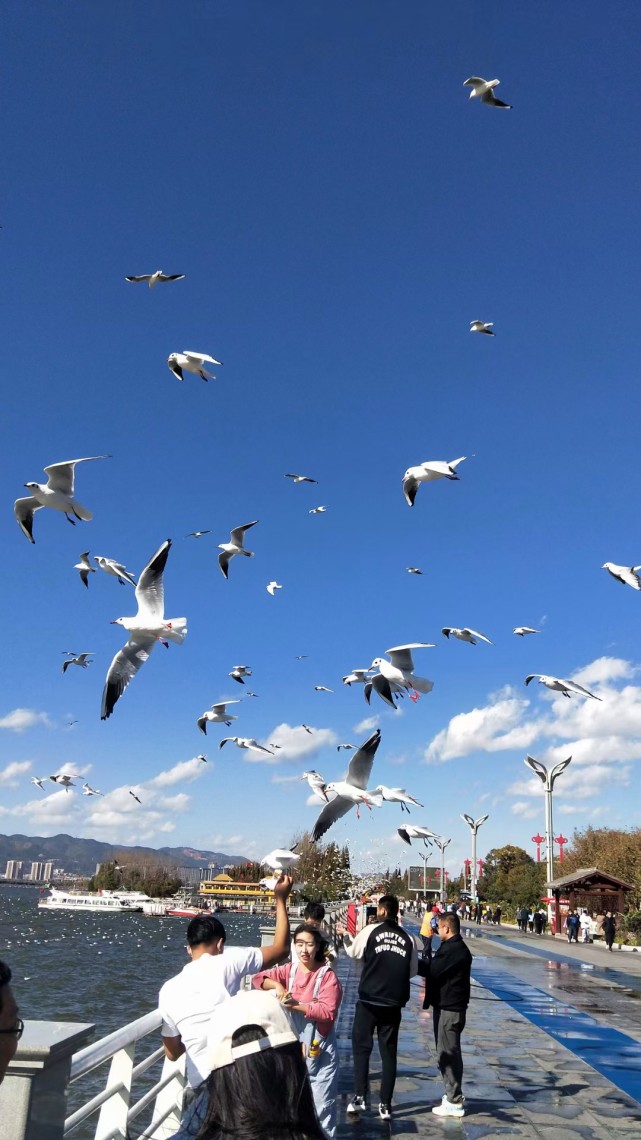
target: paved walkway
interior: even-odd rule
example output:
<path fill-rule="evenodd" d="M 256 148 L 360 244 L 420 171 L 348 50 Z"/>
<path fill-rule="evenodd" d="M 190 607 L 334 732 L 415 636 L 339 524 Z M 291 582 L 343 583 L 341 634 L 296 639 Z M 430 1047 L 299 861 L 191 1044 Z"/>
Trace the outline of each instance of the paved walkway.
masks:
<path fill-rule="evenodd" d="M 612 956 L 595 946 L 568 946 L 559 940 L 545 939 L 545 946 L 519 946 L 514 931 L 483 930 L 480 939 L 472 929 L 469 944 L 475 956 L 473 994 L 463 1041 L 466 1115 L 462 1120 L 435 1118 L 429 1109 L 442 1098 L 443 1088 L 435 1062 L 431 1014 L 422 1010 L 422 983 L 414 981 L 411 1000 L 404 1012 L 399 1045 L 399 1065 L 391 1125 L 377 1117 L 380 1065 L 375 1044 L 371 1067 L 373 1111 L 356 1119 L 346 1116 L 345 1108 L 352 1094 L 351 1026 L 358 985 L 358 965 L 342 954 L 337 968 L 346 991 L 338 1029 L 341 1063 L 338 1140 L 380 1140 L 381 1135 L 432 1137 L 443 1136 L 448 1140 L 497 1140 L 505 1136 L 529 1140 L 638 1140 L 641 1135 L 641 1009 L 637 954 Z M 586 954 L 598 956 L 598 963 L 583 960 Z M 626 971 L 632 958 L 635 970 Z"/>

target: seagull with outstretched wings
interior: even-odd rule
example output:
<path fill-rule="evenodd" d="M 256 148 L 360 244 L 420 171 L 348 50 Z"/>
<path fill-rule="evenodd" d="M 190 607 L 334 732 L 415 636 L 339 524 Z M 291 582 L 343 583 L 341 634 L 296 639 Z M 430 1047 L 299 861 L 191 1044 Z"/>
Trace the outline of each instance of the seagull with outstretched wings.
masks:
<path fill-rule="evenodd" d="M 382 797 L 367 792 L 367 787 L 371 774 L 374 758 L 381 740 L 381 733 L 378 728 L 351 757 L 345 781 L 337 781 L 326 785 L 326 790 L 336 792 L 336 797 L 323 808 L 313 828 L 312 841 L 316 842 L 328 831 L 331 826 L 345 815 L 356 805 L 362 802 L 369 807 L 373 804 L 381 807 Z"/>

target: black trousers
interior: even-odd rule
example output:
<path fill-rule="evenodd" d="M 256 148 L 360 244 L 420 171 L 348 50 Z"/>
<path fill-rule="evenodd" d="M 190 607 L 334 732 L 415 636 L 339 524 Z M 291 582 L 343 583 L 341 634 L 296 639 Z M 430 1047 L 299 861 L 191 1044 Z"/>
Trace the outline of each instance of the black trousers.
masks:
<path fill-rule="evenodd" d="M 463 1099 L 462 1088 L 463 1063 L 460 1040 L 466 1021 L 466 1011 L 441 1010 L 433 1007 L 433 1021 L 438 1067 L 444 1082 L 446 1095 L 450 1103 L 459 1103 Z"/>
<path fill-rule="evenodd" d="M 398 1036 L 401 1019 L 401 1007 L 373 1005 L 359 1000 L 356 1005 L 352 1033 L 352 1043 L 355 1085 L 355 1095 L 366 1096 L 368 1091 L 369 1077 L 369 1061 L 373 1046 L 374 1031 L 378 1036 L 378 1043 L 382 1067 L 382 1077 L 380 1091 L 380 1103 L 391 1104 L 397 1072 L 397 1052 Z"/>

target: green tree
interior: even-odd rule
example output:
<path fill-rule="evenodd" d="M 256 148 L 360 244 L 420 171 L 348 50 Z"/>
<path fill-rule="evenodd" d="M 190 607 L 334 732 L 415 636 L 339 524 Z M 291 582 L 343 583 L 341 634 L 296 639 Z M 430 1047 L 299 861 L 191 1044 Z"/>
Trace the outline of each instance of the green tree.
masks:
<path fill-rule="evenodd" d="M 589 826 L 582 830 L 575 830 L 571 845 L 566 852 L 562 867 L 563 873 L 568 873 L 583 868 L 598 867 L 599 870 L 609 873 L 635 886 L 636 890 L 628 902 L 633 909 L 641 905 L 641 826 L 628 829 L 600 828 Z"/>
<path fill-rule="evenodd" d="M 533 902 L 542 894 L 538 886 L 537 866 L 529 854 L 522 848 L 510 844 L 502 847 L 491 849 L 485 857 L 483 874 L 478 881 L 478 888 L 480 896 L 489 902 Z M 542 882 L 546 881 L 544 868 L 538 874 L 542 876 Z M 535 893 L 530 900 L 530 894 L 533 889 Z M 525 890 L 525 897 L 520 893 Z"/>
<path fill-rule="evenodd" d="M 352 877 L 351 872 L 349 851 L 346 845 L 342 847 L 333 842 L 325 844 L 312 842 L 311 833 L 305 832 L 294 837 L 291 847 L 296 847 L 296 852 L 300 857 L 294 866 L 293 874 L 296 882 L 301 884 L 300 895 L 306 901 L 317 901 L 330 902 L 337 901 L 349 895 Z"/>

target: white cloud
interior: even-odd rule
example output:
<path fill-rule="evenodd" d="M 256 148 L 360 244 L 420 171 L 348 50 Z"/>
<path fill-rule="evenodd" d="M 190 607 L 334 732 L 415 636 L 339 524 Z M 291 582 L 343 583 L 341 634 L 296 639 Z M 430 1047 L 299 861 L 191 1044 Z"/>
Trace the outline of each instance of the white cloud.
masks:
<path fill-rule="evenodd" d="M 540 813 L 541 809 L 539 805 L 533 804 L 528 801 L 516 801 L 512 806 L 512 812 L 513 814 L 522 818 L 528 819 L 537 817 Z"/>
<path fill-rule="evenodd" d="M 365 718 L 354 725 L 353 730 L 355 733 L 359 733 L 374 730 L 380 724 L 380 716 L 374 715 Z"/>
<path fill-rule="evenodd" d="M 244 752 L 244 759 L 253 762 L 260 762 L 272 764 L 291 760 L 308 759 L 316 756 L 322 749 L 337 744 L 337 735 L 333 730 L 325 728 L 313 728 L 312 733 L 308 733 L 302 726 L 291 726 L 286 723 L 281 723 L 265 738 L 268 743 L 274 743 L 280 745 L 273 757 L 263 753 L 249 752 Z"/>
<path fill-rule="evenodd" d="M 493 704 L 455 715 L 446 727 L 435 736 L 425 751 L 426 763 L 439 763 L 466 756 L 474 752 L 506 750 L 529 747 L 541 731 L 541 722 L 537 720 L 528 723 L 523 720 L 531 702 L 527 698 L 508 697 L 498 700 Z"/>
<path fill-rule="evenodd" d="M 0 773 L 0 785 L 15 787 L 19 785 L 18 777 L 30 770 L 32 766 L 31 761 L 12 761 Z"/>
<path fill-rule="evenodd" d="M 275 784 L 281 784 L 296 783 L 300 782 L 301 778 L 300 774 L 292 775 L 283 775 L 276 773 L 274 773 L 271 778 L 271 782 Z"/>
<path fill-rule="evenodd" d="M 159 773 L 148 782 L 149 787 L 168 787 L 180 782 L 193 781 L 202 777 L 211 766 L 204 763 L 197 756 L 189 760 L 179 762 L 170 769 Z"/>
<path fill-rule="evenodd" d="M 50 721 L 46 713 L 26 708 L 17 708 L 3 717 L 0 717 L 0 729 L 4 728 L 18 733 L 39 724 L 50 726 Z"/>
<path fill-rule="evenodd" d="M 631 662 L 618 658 L 604 656 L 595 660 L 586 666 L 572 673 L 572 679 L 585 686 L 600 684 L 604 685 L 612 681 L 630 679 L 639 672 L 638 667 L 633 666 Z"/>

